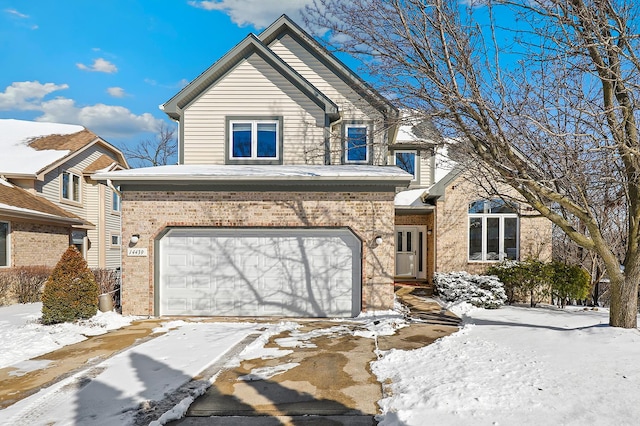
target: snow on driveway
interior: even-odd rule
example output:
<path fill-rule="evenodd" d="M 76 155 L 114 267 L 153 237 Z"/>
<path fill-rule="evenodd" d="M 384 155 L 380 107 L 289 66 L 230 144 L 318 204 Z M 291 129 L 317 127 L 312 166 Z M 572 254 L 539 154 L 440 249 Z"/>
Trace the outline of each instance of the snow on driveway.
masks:
<path fill-rule="evenodd" d="M 151 401 L 160 401 L 212 364 L 250 334 L 256 333 L 265 326 L 252 323 L 195 323 L 179 321 L 168 324 L 169 330 L 161 336 L 131 348 L 89 369 L 42 390 L 36 394 L 0 411 L 0 424 L 23 425 L 76 424 L 107 425 L 134 424 L 139 405 Z M 273 325 L 275 333 L 283 326 Z"/>

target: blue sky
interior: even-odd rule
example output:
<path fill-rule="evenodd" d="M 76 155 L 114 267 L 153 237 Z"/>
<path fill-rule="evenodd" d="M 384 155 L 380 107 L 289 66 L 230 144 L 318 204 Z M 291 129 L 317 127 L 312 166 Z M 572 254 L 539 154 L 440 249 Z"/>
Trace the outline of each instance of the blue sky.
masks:
<path fill-rule="evenodd" d="M 300 23 L 299 11 L 312 0 L 224 0 L 202 1 L 174 0 L 0 0 L 0 117 L 78 124 L 85 126 L 115 145 L 134 145 L 139 141 L 150 137 L 161 121 L 170 121 L 158 107 L 169 99 L 251 32 L 258 33 L 284 12 Z"/>

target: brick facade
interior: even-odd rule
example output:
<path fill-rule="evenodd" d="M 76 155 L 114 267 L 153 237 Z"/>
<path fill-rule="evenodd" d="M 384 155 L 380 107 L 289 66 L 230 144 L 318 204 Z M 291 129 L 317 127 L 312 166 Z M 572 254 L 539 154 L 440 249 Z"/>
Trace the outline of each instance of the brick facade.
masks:
<path fill-rule="evenodd" d="M 54 267 L 68 247 L 70 242 L 69 238 L 70 228 L 63 226 L 40 224 L 10 220 L 11 262 L 11 266 L 17 267 L 22 266 L 31 266 L 42 265 Z"/>
<path fill-rule="evenodd" d="M 487 267 L 496 262 L 468 262 L 468 241 L 469 231 L 468 210 L 470 202 L 487 197 L 478 185 L 466 179 L 463 174 L 453 181 L 446 189 L 444 198 L 439 199 L 437 203 L 436 233 L 437 237 L 436 258 L 436 271 L 443 272 L 465 271 L 477 274 L 483 273 Z M 541 217 L 534 217 L 534 213 L 523 204 L 520 209 L 520 259 L 534 258 L 550 262 L 552 249 L 552 228 L 551 223 L 548 219 Z M 502 191 L 509 191 L 505 187 Z"/>
<path fill-rule="evenodd" d="M 348 227 L 362 242 L 362 309 L 389 309 L 393 307 L 394 229 L 394 194 L 390 192 L 281 192 L 125 191 L 122 200 L 123 246 L 122 275 L 123 284 L 122 303 L 123 314 L 155 315 L 154 296 L 156 290 L 154 256 L 154 244 L 168 227 Z M 140 239 L 135 248 L 148 248 L 148 257 L 127 257 L 127 244 L 132 234 L 140 234 Z M 377 236 L 383 237 L 383 243 L 377 246 L 374 241 Z"/>

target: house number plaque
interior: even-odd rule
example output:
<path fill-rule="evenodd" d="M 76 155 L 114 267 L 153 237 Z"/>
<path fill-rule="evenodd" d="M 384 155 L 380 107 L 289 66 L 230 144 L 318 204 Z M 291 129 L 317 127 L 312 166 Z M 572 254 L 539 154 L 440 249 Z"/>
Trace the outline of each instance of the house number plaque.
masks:
<path fill-rule="evenodd" d="M 132 257 L 147 257 L 148 253 L 147 248 L 128 248 L 127 251 L 127 256 Z"/>

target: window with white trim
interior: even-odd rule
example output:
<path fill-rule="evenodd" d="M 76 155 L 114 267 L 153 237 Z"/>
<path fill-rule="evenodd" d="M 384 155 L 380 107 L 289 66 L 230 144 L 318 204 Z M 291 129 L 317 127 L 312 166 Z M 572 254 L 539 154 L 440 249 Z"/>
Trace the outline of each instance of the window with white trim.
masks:
<path fill-rule="evenodd" d="M 409 173 L 413 176 L 413 181 L 417 180 L 417 166 L 418 156 L 416 150 L 396 150 L 394 153 L 394 159 L 396 166 Z"/>
<path fill-rule="evenodd" d="M 345 134 L 346 138 L 345 143 L 345 153 L 344 155 L 345 163 L 361 163 L 365 164 L 369 162 L 369 141 L 368 126 L 364 124 L 347 124 L 345 127 Z"/>
<path fill-rule="evenodd" d="M 63 199 L 78 202 L 80 202 L 81 178 L 76 174 L 69 171 L 64 171 L 62 174 L 62 186 L 61 191 Z"/>
<path fill-rule="evenodd" d="M 229 120 L 229 158 L 236 160 L 278 160 L 280 156 L 279 148 L 280 132 L 279 120 Z"/>
<path fill-rule="evenodd" d="M 115 212 L 120 212 L 121 208 L 120 198 L 119 193 L 112 189 L 112 211 Z M 119 190 L 119 187 L 116 188 Z"/>
<path fill-rule="evenodd" d="M 10 227 L 8 222 L 0 222 L 0 267 L 5 267 L 10 266 L 10 247 L 9 243 Z"/>
<path fill-rule="evenodd" d="M 112 234 L 111 237 L 111 246 L 113 247 L 117 247 L 121 246 L 121 236 L 116 234 Z"/>
<path fill-rule="evenodd" d="M 469 261 L 500 261 L 508 259 L 516 261 L 519 257 L 519 219 L 516 206 L 507 203 L 501 199 L 494 199 L 490 200 L 480 200 L 470 203 L 468 212 L 469 220 Z"/>

